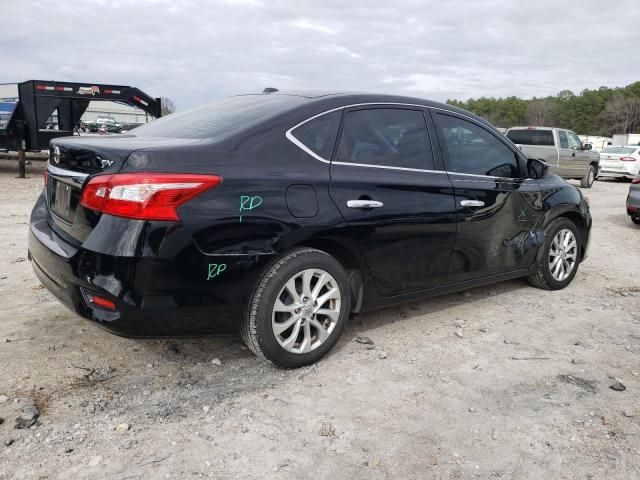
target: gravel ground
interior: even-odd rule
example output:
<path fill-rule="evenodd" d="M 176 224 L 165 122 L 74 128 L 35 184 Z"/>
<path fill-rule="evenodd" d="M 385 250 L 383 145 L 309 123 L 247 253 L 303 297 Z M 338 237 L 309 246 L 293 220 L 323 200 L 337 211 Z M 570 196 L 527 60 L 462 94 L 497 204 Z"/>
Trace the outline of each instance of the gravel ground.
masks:
<path fill-rule="evenodd" d="M 41 174 L 32 166 L 29 180 L 15 179 L 15 164 L 0 164 L 0 299 L 0 418 L 0 478 L 36 479 L 275 478 L 377 478 L 637 479 L 640 471 L 640 231 L 625 214 L 624 203 L 629 184 L 599 181 L 589 193 L 595 220 L 590 255 L 570 287 L 557 293 L 530 288 L 525 281 L 512 281 L 366 314 L 351 320 L 333 353 L 313 367 L 285 372 L 260 363 L 236 338 L 179 340 L 136 340 L 120 338 L 100 330 L 64 308 L 38 282 L 27 259 L 28 214 L 41 188 Z M 623 392 L 610 389 L 617 382 L 627 387 Z M 358 342 L 367 336 L 372 344 Z"/>

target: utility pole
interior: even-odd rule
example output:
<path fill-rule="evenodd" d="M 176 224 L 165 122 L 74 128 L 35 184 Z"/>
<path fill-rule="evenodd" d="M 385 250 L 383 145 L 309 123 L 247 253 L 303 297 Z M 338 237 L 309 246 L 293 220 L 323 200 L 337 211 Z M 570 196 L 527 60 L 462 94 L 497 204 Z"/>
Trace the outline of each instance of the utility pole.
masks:
<path fill-rule="evenodd" d="M 18 178 L 26 178 L 26 165 L 25 152 L 24 129 L 24 120 L 17 120 L 18 134 Z"/>

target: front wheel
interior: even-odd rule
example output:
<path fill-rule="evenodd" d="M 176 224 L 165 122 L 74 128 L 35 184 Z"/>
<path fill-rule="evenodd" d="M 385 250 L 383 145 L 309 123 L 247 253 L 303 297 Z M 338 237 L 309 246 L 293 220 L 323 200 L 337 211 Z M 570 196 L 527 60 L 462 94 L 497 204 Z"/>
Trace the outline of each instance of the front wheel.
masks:
<path fill-rule="evenodd" d="M 259 357 L 281 368 L 296 368 L 316 362 L 332 348 L 338 339 L 350 312 L 351 298 L 346 273 L 339 262 L 327 253 L 312 248 L 297 248 L 286 254 L 269 267 L 251 296 L 241 330 L 241 334 L 246 345 Z"/>
<path fill-rule="evenodd" d="M 591 188 L 597 176 L 597 170 L 595 166 L 593 165 L 589 165 L 589 167 L 584 177 L 580 180 L 580 184 L 582 188 Z"/>
<path fill-rule="evenodd" d="M 528 277 L 529 283 L 538 288 L 550 290 L 557 290 L 565 288 L 573 279 L 577 271 L 580 260 L 581 245 L 579 231 L 575 223 L 566 218 L 562 217 L 552 221 L 545 230 L 545 240 L 542 246 L 542 251 L 536 266 L 536 271 Z"/>

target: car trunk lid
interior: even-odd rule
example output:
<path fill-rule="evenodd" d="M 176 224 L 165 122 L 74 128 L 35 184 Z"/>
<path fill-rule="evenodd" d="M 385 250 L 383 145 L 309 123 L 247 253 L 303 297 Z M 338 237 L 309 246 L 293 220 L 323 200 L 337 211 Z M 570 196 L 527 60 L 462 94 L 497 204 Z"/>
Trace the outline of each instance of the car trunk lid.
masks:
<path fill-rule="evenodd" d="M 117 173 L 125 163 L 130 154 L 136 151 L 193 143 L 194 140 L 144 138 L 132 136 L 112 137 L 65 137 L 53 140 L 50 146 L 50 154 L 47 168 L 46 193 L 48 207 L 51 213 L 51 225 L 55 232 L 72 244 L 82 243 L 88 236 L 100 217 L 99 213 L 84 209 L 80 204 L 83 188 L 88 178 L 96 175 Z"/>
<path fill-rule="evenodd" d="M 611 151 L 602 151 L 600 154 L 600 165 L 601 169 L 614 170 L 618 169 L 623 170 L 627 164 L 621 158 L 633 158 L 633 154 L 636 150 L 635 148 L 623 147 L 618 147 Z"/>

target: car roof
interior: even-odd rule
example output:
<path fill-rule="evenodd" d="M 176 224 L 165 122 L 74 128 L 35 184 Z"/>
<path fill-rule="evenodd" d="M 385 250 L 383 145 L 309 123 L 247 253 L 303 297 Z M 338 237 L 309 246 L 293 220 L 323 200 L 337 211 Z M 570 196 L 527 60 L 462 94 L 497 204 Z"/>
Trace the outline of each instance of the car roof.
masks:
<path fill-rule="evenodd" d="M 290 91 L 282 91 L 250 94 L 238 95 L 236 96 L 255 95 L 295 96 L 311 100 L 324 99 L 329 97 L 346 101 L 365 98 L 370 98 L 371 103 L 413 103 L 419 105 L 442 107 L 453 110 L 457 108 L 452 106 L 422 98 L 398 95 L 390 94 L 353 91 L 337 91 L 315 90 L 294 90 Z"/>
<path fill-rule="evenodd" d="M 556 129 L 563 130 L 562 128 L 553 127 L 535 126 L 515 126 L 508 129 L 511 130 L 552 130 Z"/>
<path fill-rule="evenodd" d="M 496 128 L 485 119 L 463 109 L 450 105 L 439 102 L 417 97 L 378 93 L 365 92 L 313 90 L 298 90 L 286 91 L 282 91 L 248 94 L 246 95 L 267 96 L 285 96 L 296 97 L 307 100 L 304 104 L 309 107 L 316 106 L 319 111 L 326 110 L 354 105 L 366 104 L 370 103 L 375 104 L 394 103 L 430 107 L 461 114 L 474 119 L 493 128 Z M 291 108 L 297 108 L 300 106 L 295 106 Z"/>

